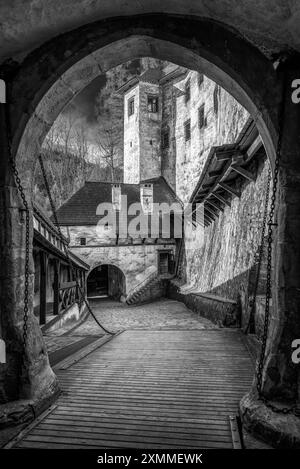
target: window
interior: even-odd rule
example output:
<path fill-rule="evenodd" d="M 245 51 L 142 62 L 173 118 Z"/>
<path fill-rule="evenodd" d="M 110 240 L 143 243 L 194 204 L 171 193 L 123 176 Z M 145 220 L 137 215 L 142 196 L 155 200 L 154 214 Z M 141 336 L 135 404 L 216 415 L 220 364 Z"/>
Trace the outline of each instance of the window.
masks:
<path fill-rule="evenodd" d="M 159 109 L 158 102 L 158 97 L 156 96 L 149 96 L 148 94 L 148 101 L 147 106 L 148 112 L 155 113 L 157 113 Z"/>
<path fill-rule="evenodd" d="M 85 246 L 86 244 L 86 238 L 82 237 L 80 239 L 80 244 L 81 246 Z"/>
<path fill-rule="evenodd" d="M 190 85 L 190 81 L 189 79 L 185 85 L 185 103 L 189 102 L 190 101 L 191 93 Z"/>
<path fill-rule="evenodd" d="M 158 251 L 158 271 L 159 275 L 167 275 L 174 272 L 174 257 L 172 252 L 168 251 Z"/>
<path fill-rule="evenodd" d="M 134 97 L 133 97 L 128 100 L 128 115 L 129 117 L 134 114 Z"/>
<path fill-rule="evenodd" d="M 151 139 L 149 142 L 151 146 L 153 145 L 153 141 Z"/>
<path fill-rule="evenodd" d="M 190 119 L 188 119 L 184 124 L 184 131 L 185 137 L 185 141 L 189 141 L 191 137 L 191 126 Z"/>
<path fill-rule="evenodd" d="M 198 86 L 201 87 L 201 86 L 204 81 L 204 75 L 202 73 L 198 73 Z"/>
<path fill-rule="evenodd" d="M 198 118 L 199 128 L 201 129 L 205 127 L 206 126 L 205 111 L 205 104 L 201 105 L 198 111 Z"/>
<path fill-rule="evenodd" d="M 166 130 L 162 133 L 162 148 L 164 149 L 169 148 L 169 132 L 170 131 Z"/>
<path fill-rule="evenodd" d="M 119 184 L 113 184 L 112 187 L 112 203 L 114 210 L 116 210 L 120 211 L 121 207 L 121 185 Z"/>

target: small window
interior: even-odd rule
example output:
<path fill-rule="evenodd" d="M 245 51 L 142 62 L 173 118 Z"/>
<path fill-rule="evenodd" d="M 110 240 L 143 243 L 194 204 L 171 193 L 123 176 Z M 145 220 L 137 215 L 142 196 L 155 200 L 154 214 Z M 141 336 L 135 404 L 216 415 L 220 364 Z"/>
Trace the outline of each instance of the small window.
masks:
<path fill-rule="evenodd" d="M 203 83 L 204 81 L 204 75 L 202 73 L 198 73 L 198 85 L 200 88 Z"/>
<path fill-rule="evenodd" d="M 162 148 L 164 149 L 169 148 L 169 131 L 167 130 L 162 133 Z"/>
<path fill-rule="evenodd" d="M 185 137 L 185 141 L 189 141 L 191 137 L 191 126 L 190 119 L 188 119 L 184 124 L 184 131 Z"/>
<path fill-rule="evenodd" d="M 132 141 L 130 141 L 130 147 L 132 147 Z"/>
<path fill-rule="evenodd" d="M 191 94 L 190 81 L 189 79 L 185 85 L 185 103 L 189 102 L 190 100 Z"/>
<path fill-rule="evenodd" d="M 153 141 L 151 139 L 149 142 L 151 146 L 153 145 Z"/>
<path fill-rule="evenodd" d="M 80 239 L 80 244 L 81 246 L 85 246 L 86 244 L 86 238 L 82 237 Z"/>
<path fill-rule="evenodd" d="M 205 111 L 205 107 L 204 105 L 205 104 L 201 105 L 198 111 L 198 118 L 199 128 L 201 129 L 205 127 L 206 126 Z"/>
<path fill-rule="evenodd" d="M 134 114 L 134 97 L 133 97 L 128 100 L 128 115 L 129 117 Z"/>
<path fill-rule="evenodd" d="M 158 101 L 158 97 L 156 96 L 148 96 L 148 101 L 147 106 L 148 112 L 153 113 L 157 113 L 159 109 Z"/>

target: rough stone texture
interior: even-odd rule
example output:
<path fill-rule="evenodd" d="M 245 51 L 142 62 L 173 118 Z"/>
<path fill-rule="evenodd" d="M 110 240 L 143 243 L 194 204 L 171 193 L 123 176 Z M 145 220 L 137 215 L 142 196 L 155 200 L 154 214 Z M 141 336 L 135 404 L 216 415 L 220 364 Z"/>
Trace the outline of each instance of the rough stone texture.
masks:
<path fill-rule="evenodd" d="M 52 41 L 26 58 L 20 67 L 14 82 L 13 93 L 14 106 L 11 110 L 16 150 L 25 126 L 42 96 L 64 71 L 80 58 L 100 48 L 98 58 L 102 57 L 105 49 L 107 54 L 103 64 L 111 66 L 133 54 L 153 55 L 176 62 L 187 67 L 205 71 L 208 76 L 218 82 L 242 103 L 254 117 L 265 144 L 268 155 L 273 163 L 275 146 L 277 139 L 280 93 L 282 82 L 282 66 L 275 71 L 272 63 L 244 40 L 244 35 L 239 36 L 218 24 L 207 21 L 183 20 L 159 15 L 154 17 L 144 17 L 126 18 L 93 25 L 60 37 L 57 41 Z M 264 374 L 264 389 L 269 397 L 286 397 L 295 399 L 298 391 L 297 372 L 292 366 L 290 358 L 290 345 L 293 338 L 300 336 L 299 309 L 300 300 L 299 275 L 300 240 L 299 187 L 300 161 L 298 157 L 300 148 L 299 123 L 300 116 L 299 107 L 292 104 L 289 93 L 285 101 L 286 107 L 284 113 L 285 122 L 282 143 L 282 162 L 279 173 L 278 221 L 274 283 L 276 290 L 273 313 L 271 317 L 270 332 Z M 286 24 L 293 28 L 296 13 L 281 6 L 279 15 L 273 0 L 269 0 L 267 11 L 265 1 L 262 7 L 241 9 L 236 21 L 260 33 L 263 40 L 270 38 L 270 31 L 276 31 L 275 36 L 283 38 L 283 42 L 295 44 L 295 39 L 290 40 Z M 2 301 L 9 306 L 8 321 L 5 325 L 5 333 L 18 328 L 18 317 L 15 313 L 16 298 L 15 287 L 20 279 L 14 276 L 13 289 L 10 275 L 5 274 L 1 281 Z M 37 35 L 24 36 L 22 27 L 22 46 L 9 42 L 10 52 L 25 50 L 24 46 L 32 47 L 49 36 L 44 27 Z M 107 45 L 137 33 L 141 36 L 146 35 L 146 39 L 135 38 L 136 50 L 128 48 L 128 42 L 124 40 L 122 53 L 115 55 L 116 48 Z M 289 62 L 283 66 L 288 72 L 286 89 L 290 91 L 293 78 L 299 76 L 299 58 L 292 66 Z M 34 160 L 39 149 L 39 141 L 48 124 L 44 123 L 41 130 L 32 135 L 32 151 L 25 154 Z M 5 266 L 10 264 L 12 250 L 9 241 L 1 255 L 1 263 Z M 31 172 L 30 161 L 23 160 L 21 166 L 25 170 L 26 182 L 30 184 Z M 232 7 L 226 11 L 217 9 L 220 19 L 233 18 Z M 65 87 L 57 110 L 58 114 L 66 103 L 69 95 Z M 1 180 L 7 184 L 7 170 L 1 161 Z M 5 217 L 9 212 L 9 204 L 4 203 Z M 33 388 L 44 380 L 31 381 Z M 33 349 L 33 361 L 38 355 L 38 350 Z M 41 376 L 45 368 L 45 360 L 42 360 Z M 18 15 L 25 17 L 17 4 Z M 187 3 L 180 2 L 185 13 Z M 34 334 L 39 337 L 38 329 L 33 327 Z M 5 128 L 1 115 L 1 129 Z M 21 300 L 20 290 L 16 299 Z M 270 20 L 266 22 L 266 10 Z M 72 29 L 72 20 L 67 29 Z M 26 30 L 30 33 L 26 19 Z M 283 21 L 283 7 L 286 13 Z"/>
<path fill-rule="evenodd" d="M 259 401 L 256 398 L 251 392 L 243 397 L 240 403 L 240 413 L 245 427 L 250 433 L 255 435 L 264 441 L 271 444 L 274 448 L 281 449 L 293 448 L 294 449 L 300 449 L 300 419 L 292 414 L 287 415 L 273 412 Z"/>
<path fill-rule="evenodd" d="M 221 327 L 237 327 L 240 323 L 240 313 L 237 305 L 230 302 L 220 301 L 202 297 L 192 293 L 181 293 L 179 287 L 171 281 L 168 285 L 167 292 L 168 297 L 184 303 L 188 308 L 213 322 Z"/>
<path fill-rule="evenodd" d="M 160 90 L 158 85 L 141 81 L 138 85 L 134 87 L 124 94 L 124 182 L 137 184 L 141 181 L 147 179 L 160 176 L 161 172 L 160 140 L 161 132 L 161 105 Z M 157 96 L 159 98 L 159 113 L 149 113 L 147 107 L 147 99 L 148 95 Z M 131 99 L 134 99 L 134 114 L 129 116 L 128 113 L 128 104 Z"/>
<path fill-rule="evenodd" d="M 274 52 L 280 50 L 285 50 L 287 46 L 300 49 L 299 27 L 299 7 L 297 3 L 285 2 L 278 0 L 261 0 L 257 1 L 254 9 L 252 1 L 246 0 L 235 1 L 231 0 L 210 0 L 210 2 L 199 2 L 199 0 L 171 0 L 152 0 L 149 4 L 148 0 L 141 0 L 137 2 L 129 2 L 105 0 L 97 3 L 86 0 L 78 0 L 66 1 L 58 5 L 55 0 L 41 0 L 38 5 L 34 3 L 22 0 L 18 0 L 11 4 L 1 4 L 1 17 L 6 19 L 1 32 L 0 40 L 2 45 L 2 57 L 23 53 L 28 50 L 57 35 L 96 20 L 117 16 L 144 14 L 153 12 L 161 14 L 168 13 L 183 15 L 192 15 L 222 22 L 230 28 L 236 28 L 242 36 L 248 37 L 264 51 Z"/>
<path fill-rule="evenodd" d="M 124 183 L 140 183 L 140 144 L 141 146 L 140 137 L 140 95 L 139 84 L 125 94 L 124 99 Z M 134 114 L 129 116 L 128 113 L 128 104 L 131 99 L 134 99 Z"/>
<path fill-rule="evenodd" d="M 176 85 L 183 91 L 188 80 L 190 81 L 190 92 L 191 96 L 190 100 L 186 104 L 184 94 L 176 98 L 176 117 L 175 128 L 176 150 L 176 192 L 183 202 L 187 203 L 197 183 L 210 150 L 214 146 L 225 144 L 233 143 L 248 118 L 248 112 L 224 90 L 220 90 L 218 94 L 218 110 L 216 110 L 214 103 L 214 92 L 216 84 L 211 80 L 205 76 L 202 84 L 198 86 L 198 72 L 190 71 L 185 79 Z M 205 107 L 205 117 L 206 123 L 203 128 L 199 128 L 199 119 L 198 114 L 199 108 L 203 103 Z M 191 128 L 191 138 L 187 141 L 185 140 L 184 123 L 190 118 Z"/>
<path fill-rule="evenodd" d="M 91 303 L 96 316 L 101 322 L 106 327 L 114 332 L 124 329 L 182 329 L 186 330 L 203 329 L 212 329 L 216 327 L 213 323 L 188 309 L 183 303 L 168 299 L 162 299 L 149 304 L 130 306 L 110 300 L 93 300 Z M 99 334 L 99 328 L 91 316 L 78 328 L 71 334 L 87 335 Z"/>
<path fill-rule="evenodd" d="M 128 246 L 94 247 L 72 247 L 73 252 L 81 257 L 91 266 L 91 270 L 96 267 L 102 264 L 111 264 L 116 266 L 124 273 L 126 280 L 126 294 L 127 294 L 140 283 L 144 281 L 149 276 L 158 271 L 158 251 L 166 249 L 167 250 L 171 249 L 174 253 L 175 245 L 173 244 L 163 244 L 149 245 L 133 244 Z"/>
<path fill-rule="evenodd" d="M 244 182 L 242 186 L 242 193 L 240 198 L 234 197 L 231 203 L 231 207 L 226 207 L 217 220 L 205 230 L 203 246 L 199 241 L 198 246 L 194 244 L 194 250 L 189 249 L 187 241 L 185 255 L 187 278 L 187 283 L 193 287 L 194 291 L 209 292 L 237 301 L 245 300 L 244 296 L 249 294 L 249 273 L 255 262 L 254 257 L 260 244 L 262 216 L 265 200 L 265 189 L 269 166 L 267 161 L 256 162 L 257 168 L 257 177 L 255 182 Z"/>

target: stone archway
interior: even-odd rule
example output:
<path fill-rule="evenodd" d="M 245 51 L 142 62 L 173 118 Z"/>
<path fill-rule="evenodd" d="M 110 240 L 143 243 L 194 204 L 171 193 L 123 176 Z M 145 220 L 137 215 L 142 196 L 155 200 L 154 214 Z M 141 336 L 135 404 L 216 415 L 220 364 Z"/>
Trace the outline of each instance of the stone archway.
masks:
<path fill-rule="evenodd" d="M 118 301 L 126 295 L 126 283 L 125 276 L 121 269 L 113 264 L 100 264 L 92 269 L 89 273 L 87 279 L 87 295 L 89 299 L 110 298 L 114 299 Z"/>
<path fill-rule="evenodd" d="M 202 71 L 228 91 L 249 111 L 256 123 L 272 165 L 274 165 L 276 144 L 278 139 L 280 104 L 282 97 L 283 69 L 287 69 L 287 80 L 288 86 L 298 71 L 297 62 L 289 62 L 275 71 L 272 63 L 235 31 L 231 31 L 219 23 L 205 20 L 159 15 L 148 15 L 109 20 L 92 24 L 71 32 L 51 41 L 29 55 L 20 67 L 12 71 L 14 76 L 10 96 L 10 108 L 13 136 L 13 149 L 29 198 L 35 161 L 44 137 L 59 113 L 75 94 L 88 84 L 93 77 L 126 60 L 148 55 L 178 63 L 192 69 Z M 295 266 L 299 258 L 299 209 L 295 200 L 295 185 L 300 168 L 295 159 L 300 146 L 297 128 L 299 121 L 299 110 L 291 107 L 290 98 L 286 96 L 286 107 L 283 117 L 289 130 L 284 133 L 282 141 L 283 165 L 280 171 L 280 193 L 278 209 L 278 230 L 274 284 L 274 308 L 271 323 L 271 340 L 268 345 L 268 355 L 264 376 L 264 389 L 266 394 L 275 398 L 295 398 L 297 394 L 297 377 L 288 357 L 291 335 L 299 330 L 299 321 L 295 315 L 300 302 L 298 290 L 299 284 L 299 267 Z M 42 390 L 37 384 L 47 365 L 45 360 L 27 389 L 29 396 L 33 385 Z M 15 192 L 10 194 L 11 205 L 15 208 L 13 217 L 17 218 L 20 204 Z M 17 316 L 21 317 L 22 305 L 11 301 Z M 34 350 L 30 358 L 35 371 L 38 352 Z M 285 243 L 292 231 L 292 248 L 287 248 Z M 288 262 L 293 264 L 292 272 L 286 269 Z M 6 254 L 9 260 L 14 255 L 12 250 Z M 292 310 L 288 321 L 285 313 Z M 20 226 L 18 236 L 22 236 L 23 230 Z M 20 256 L 20 271 L 24 259 Z M 47 386 L 55 381 L 51 376 Z"/>

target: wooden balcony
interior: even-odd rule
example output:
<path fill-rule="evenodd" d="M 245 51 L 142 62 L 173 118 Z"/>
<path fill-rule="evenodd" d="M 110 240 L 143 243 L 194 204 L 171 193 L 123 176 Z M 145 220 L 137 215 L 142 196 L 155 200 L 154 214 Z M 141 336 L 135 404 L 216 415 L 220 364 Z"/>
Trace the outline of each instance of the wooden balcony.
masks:
<path fill-rule="evenodd" d="M 241 179 L 251 181 L 255 181 L 256 175 L 252 167 L 251 162 L 256 155 L 258 151 L 264 151 L 261 138 L 251 118 L 247 122 L 236 143 L 224 145 L 217 147 L 212 147 L 204 167 L 198 183 L 192 195 L 191 200 L 194 212 L 196 209 L 196 204 L 204 203 L 204 223 L 206 227 L 216 219 L 226 206 L 231 206 L 231 201 L 233 197 L 240 197 Z"/>

